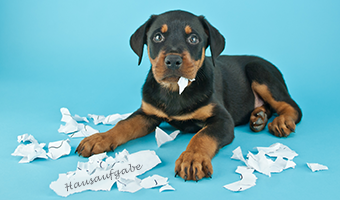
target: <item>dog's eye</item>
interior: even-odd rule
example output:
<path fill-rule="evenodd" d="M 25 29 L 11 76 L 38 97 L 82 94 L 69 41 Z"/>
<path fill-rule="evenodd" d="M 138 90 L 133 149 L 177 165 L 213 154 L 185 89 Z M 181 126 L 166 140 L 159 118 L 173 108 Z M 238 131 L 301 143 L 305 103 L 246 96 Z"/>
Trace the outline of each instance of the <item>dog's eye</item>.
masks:
<path fill-rule="evenodd" d="M 165 38 L 164 37 L 161 33 L 156 33 L 153 39 L 154 42 L 158 43 L 162 42 Z"/>
<path fill-rule="evenodd" d="M 188 39 L 187 39 L 189 43 L 194 45 L 199 43 L 199 39 L 197 35 L 193 34 L 191 35 L 190 35 Z"/>

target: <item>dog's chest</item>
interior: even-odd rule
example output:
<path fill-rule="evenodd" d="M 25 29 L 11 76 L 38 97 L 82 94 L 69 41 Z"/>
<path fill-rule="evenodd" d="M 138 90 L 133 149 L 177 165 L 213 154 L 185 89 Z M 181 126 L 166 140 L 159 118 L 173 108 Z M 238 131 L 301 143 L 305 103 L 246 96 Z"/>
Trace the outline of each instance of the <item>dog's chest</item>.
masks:
<path fill-rule="evenodd" d="M 191 112 L 188 112 L 184 114 L 170 115 L 165 112 L 165 111 L 150 104 L 144 101 L 142 101 L 142 105 L 141 107 L 143 111 L 144 112 L 148 115 L 153 115 L 167 120 L 168 121 L 176 120 L 177 121 L 182 121 L 195 120 L 204 121 L 208 118 L 212 116 L 213 112 L 213 108 L 216 106 L 213 104 L 209 104 L 201 107 Z"/>

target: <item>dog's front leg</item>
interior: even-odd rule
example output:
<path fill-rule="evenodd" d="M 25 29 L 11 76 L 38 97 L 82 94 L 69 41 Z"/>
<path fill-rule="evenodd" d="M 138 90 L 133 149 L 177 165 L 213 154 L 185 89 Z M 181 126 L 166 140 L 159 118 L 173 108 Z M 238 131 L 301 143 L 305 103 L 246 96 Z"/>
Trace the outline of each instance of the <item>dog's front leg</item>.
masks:
<path fill-rule="evenodd" d="M 222 117 L 217 115 L 207 120 L 207 125 L 201 129 L 198 133 L 195 134 L 189 143 L 186 149 L 180 156 L 177 160 L 175 164 L 175 173 L 181 177 L 185 180 L 193 180 L 197 181 L 205 177 L 211 177 L 213 173 L 213 168 L 211 162 L 212 159 L 221 147 L 228 144 L 233 140 L 234 136 L 234 123 L 230 115 L 226 117 Z"/>
<path fill-rule="evenodd" d="M 157 118 L 153 116 L 146 115 L 141 109 L 139 109 L 126 119 L 119 122 L 111 129 L 109 131 L 102 133 L 98 133 L 91 136 L 85 138 L 81 141 L 76 150 L 78 154 L 83 156 L 88 157 L 92 155 L 104 152 L 113 151 L 116 147 L 129 141 L 146 135 L 154 131 L 155 128 L 161 123 L 161 119 Z"/>

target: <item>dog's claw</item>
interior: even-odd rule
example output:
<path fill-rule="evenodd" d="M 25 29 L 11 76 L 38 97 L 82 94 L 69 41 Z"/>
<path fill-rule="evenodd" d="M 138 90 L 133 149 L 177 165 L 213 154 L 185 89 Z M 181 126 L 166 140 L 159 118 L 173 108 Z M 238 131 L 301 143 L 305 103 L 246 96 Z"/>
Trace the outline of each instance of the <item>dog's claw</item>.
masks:
<path fill-rule="evenodd" d="M 184 180 L 186 183 L 187 179 L 187 175 L 184 176 Z"/>
<path fill-rule="evenodd" d="M 175 177 L 177 177 L 179 173 L 177 170 L 175 173 Z"/>
<path fill-rule="evenodd" d="M 198 176 L 197 177 L 197 174 L 195 178 L 197 183 L 199 180 Z"/>
<path fill-rule="evenodd" d="M 209 172 L 207 172 L 207 176 L 210 178 L 212 178 L 212 174 Z"/>

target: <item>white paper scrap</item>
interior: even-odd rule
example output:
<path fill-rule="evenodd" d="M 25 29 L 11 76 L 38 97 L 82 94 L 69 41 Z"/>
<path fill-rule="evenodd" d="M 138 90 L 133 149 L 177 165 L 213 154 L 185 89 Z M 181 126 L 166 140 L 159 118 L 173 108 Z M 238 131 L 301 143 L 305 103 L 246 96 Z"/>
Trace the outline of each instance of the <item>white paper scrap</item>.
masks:
<path fill-rule="evenodd" d="M 121 178 L 118 180 L 117 181 L 117 187 L 119 191 L 134 193 L 138 191 L 143 188 L 140 184 L 141 180 L 137 178 L 136 178 L 132 180 Z"/>
<path fill-rule="evenodd" d="M 168 184 L 168 178 L 163 177 L 158 175 L 152 175 L 154 176 L 150 176 L 142 180 L 140 184 L 143 188 L 147 189 L 156 187 L 163 186 Z"/>
<path fill-rule="evenodd" d="M 17 138 L 18 143 L 22 142 L 26 142 L 28 141 L 32 143 L 38 143 L 38 142 L 34 137 L 34 136 L 26 134 L 22 134 L 24 135 L 19 135 Z"/>
<path fill-rule="evenodd" d="M 68 120 L 65 125 L 60 125 L 60 128 L 58 130 L 59 133 L 63 133 L 67 134 L 75 132 L 81 130 L 83 128 L 84 124 L 78 124 L 73 118 L 69 118 L 69 122 Z"/>
<path fill-rule="evenodd" d="M 68 109 L 63 107 L 63 108 L 60 109 L 61 115 L 62 113 L 62 117 L 61 121 L 66 122 L 70 121 L 70 119 L 72 119 L 78 122 L 89 122 L 87 118 L 85 117 L 81 117 L 78 115 L 72 116 L 69 111 Z"/>
<path fill-rule="evenodd" d="M 99 131 L 95 129 L 88 125 L 84 125 L 80 130 L 69 135 L 69 137 L 73 138 L 82 137 L 87 137 L 92 135 L 96 133 L 99 133 Z"/>
<path fill-rule="evenodd" d="M 269 176 L 269 177 L 271 176 L 271 172 L 270 169 L 274 162 L 270 159 L 266 158 L 265 153 L 262 151 L 259 152 L 259 153 L 255 155 L 250 152 L 249 152 L 247 156 L 248 158 L 247 162 L 249 166 L 259 172 Z"/>
<path fill-rule="evenodd" d="M 70 140 L 68 139 L 64 140 L 54 142 L 50 142 L 48 146 L 49 152 L 47 154 L 50 158 L 55 159 L 53 160 L 60 158 L 60 157 L 65 155 L 69 155 L 71 150 L 71 146 L 69 144 Z"/>
<path fill-rule="evenodd" d="M 106 117 L 103 115 L 88 114 L 89 117 L 93 119 L 94 124 L 97 125 L 104 122 L 104 121 Z"/>
<path fill-rule="evenodd" d="M 324 165 L 316 163 L 307 163 L 308 167 L 312 170 L 312 172 L 323 170 L 328 170 L 328 167 Z"/>
<path fill-rule="evenodd" d="M 159 147 L 165 143 L 171 141 L 175 139 L 180 132 L 179 130 L 175 131 L 169 135 L 164 131 L 158 127 L 156 127 L 155 134 L 156 141 L 158 146 Z"/>
<path fill-rule="evenodd" d="M 248 165 L 245 159 L 244 159 L 242 151 L 240 146 L 238 147 L 234 150 L 233 149 L 233 154 L 231 158 L 234 159 L 242 161 L 247 165 Z"/>
<path fill-rule="evenodd" d="M 88 125 L 83 124 L 81 123 L 77 123 L 83 121 L 88 122 L 87 118 L 78 116 L 79 115 L 72 116 L 67 108 L 62 108 L 60 109 L 62 116 L 61 122 L 65 122 L 65 125 L 60 125 L 60 127 L 58 130 L 58 132 L 67 134 L 71 134 L 68 136 L 72 138 L 81 137 L 86 137 L 94 134 L 99 132 L 98 130 L 94 129 Z"/>
<path fill-rule="evenodd" d="M 168 191 L 173 191 L 176 189 L 171 186 L 172 185 L 167 184 L 163 186 L 159 189 L 159 192 Z"/>
<path fill-rule="evenodd" d="M 106 118 L 104 115 L 100 115 L 90 114 L 88 116 L 93 119 L 95 125 L 102 123 L 103 124 L 114 125 L 120 121 L 125 119 L 129 117 L 132 113 L 128 113 L 126 114 L 116 114 L 108 115 Z"/>
<path fill-rule="evenodd" d="M 75 114 L 72 118 L 78 122 L 85 122 L 89 123 L 88 119 L 86 118 L 88 117 L 80 117 L 79 115 Z"/>
<path fill-rule="evenodd" d="M 179 87 L 179 94 L 181 94 L 188 85 L 190 80 L 192 82 L 196 80 L 194 79 L 188 79 L 184 77 L 180 77 L 177 83 Z"/>
<path fill-rule="evenodd" d="M 285 169 L 291 168 L 295 168 L 296 164 L 291 160 L 286 160 L 279 156 L 275 161 L 270 167 L 270 172 L 276 173 L 280 173 L 281 172 Z"/>
<path fill-rule="evenodd" d="M 284 145 L 279 143 L 275 143 L 269 147 L 255 147 L 258 149 L 259 153 L 255 155 L 250 152 L 247 154 L 248 159 L 246 160 L 244 159 L 241 148 L 237 147 L 233 152 L 232 159 L 240 160 L 244 162 L 247 167 L 252 168 L 259 172 L 269 176 L 270 177 L 272 172 L 277 173 L 282 172 L 284 169 L 293 168 L 297 165 L 291 160 L 299 154 Z M 266 155 L 273 157 L 277 157 L 274 163 L 274 161 L 266 157 Z M 282 158 L 287 158 L 287 160 Z"/>
<path fill-rule="evenodd" d="M 225 188 L 232 191 L 243 191 L 252 187 L 256 185 L 256 183 L 257 177 L 253 174 L 254 170 L 246 167 L 244 166 L 238 166 L 237 170 L 235 171 L 240 174 L 241 174 L 241 180 L 230 184 L 225 185 L 224 188 Z"/>
<path fill-rule="evenodd" d="M 293 158 L 299 155 L 294 151 L 292 150 L 287 146 L 280 143 L 276 143 L 268 147 L 256 147 L 258 151 L 262 151 L 266 154 L 271 157 L 277 157 L 282 156 L 280 157 L 286 158 L 289 160 L 295 159 Z"/>
<path fill-rule="evenodd" d="M 96 191 L 101 190 L 110 190 L 113 184 L 116 182 L 121 191 L 133 192 L 138 191 L 141 186 L 139 186 L 139 179 L 136 179 L 136 176 L 140 175 L 153 168 L 161 162 L 159 158 L 154 151 L 142 151 L 132 154 L 130 154 L 125 150 L 114 158 L 107 157 L 105 161 L 101 160 L 106 157 L 106 153 L 95 155 L 90 157 L 88 163 L 78 163 L 77 170 L 73 172 L 69 172 L 64 174 L 60 174 L 58 179 L 50 184 L 50 188 L 55 191 L 59 195 L 65 197 L 71 194 L 81 192 L 87 190 L 92 190 Z"/>
<path fill-rule="evenodd" d="M 21 163 L 28 163 L 37 158 L 42 158 L 47 159 L 46 151 L 42 148 L 45 146 L 45 143 L 43 143 L 39 144 L 38 141 L 31 135 L 26 134 L 18 136 L 18 141 L 19 143 L 22 142 L 30 141 L 31 143 L 24 145 L 26 144 L 19 144 L 17 148 L 15 150 L 11 155 L 14 156 L 20 156 L 24 157 L 18 162 Z"/>
<path fill-rule="evenodd" d="M 103 123 L 104 124 L 109 124 L 113 125 L 120 121 L 125 119 L 129 117 L 132 113 L 128 113 L 126 114 L 113 114 L 106 117 Z"/>

